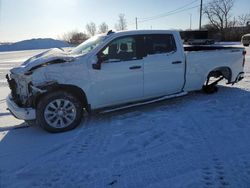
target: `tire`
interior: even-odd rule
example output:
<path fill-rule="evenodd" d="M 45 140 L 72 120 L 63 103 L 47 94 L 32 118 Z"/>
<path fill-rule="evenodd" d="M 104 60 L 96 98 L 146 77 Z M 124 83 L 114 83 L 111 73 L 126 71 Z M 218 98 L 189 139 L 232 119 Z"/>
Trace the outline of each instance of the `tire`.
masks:
<path fill-rule="evenodd" d="M 218 92 L 218 87 L 215 85 L 209 85 L 205 86 L 205 84 L 202 89 L 204 93 L 205 92 L 207 94 L 212 94 Z"/>
<path fill-rule="evenodd" d="M 250 45 L 248 44 L 242 44 L 247 47 L 248 46 Z"/>
<path fill-rule="evenodd" d="M 62 132 L 71 130 L 78 126 L 80 123 L 83 116 L 83 107 L 80 102 L 78 98 L 67 92 L 63 91 L 59 91 L 51 93 L 50 93 L 46 95 L 38 102 L 36 115 L 37 117 L 36 121 L 38 125 L 39 125 L 44 129 L 49 132 L 54 133 Z"/>

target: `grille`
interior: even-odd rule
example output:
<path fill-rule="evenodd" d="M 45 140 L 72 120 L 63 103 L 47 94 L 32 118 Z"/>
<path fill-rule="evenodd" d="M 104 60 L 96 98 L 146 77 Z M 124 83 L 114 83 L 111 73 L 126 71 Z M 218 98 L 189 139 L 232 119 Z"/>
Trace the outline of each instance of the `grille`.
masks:
<path fill-rule="evenodd" d="M 6 77 L 9 87 L 11 91 L 11 95 L 15 103 L 19 105 L 20 107 L 21 105 L 21 103 L 19 95 L 17 93 L 17 84 L 15 80 L 10 78 L 8 74 L 7 73 Z"/>

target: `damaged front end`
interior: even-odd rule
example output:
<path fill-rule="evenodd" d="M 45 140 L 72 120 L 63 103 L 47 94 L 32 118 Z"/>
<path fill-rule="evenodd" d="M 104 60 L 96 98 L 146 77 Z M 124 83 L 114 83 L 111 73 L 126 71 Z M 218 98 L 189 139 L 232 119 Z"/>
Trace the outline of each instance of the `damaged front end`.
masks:
<path fill-rule="evenodd" d="M 23 107 L 29 107 L 32 105 L 28 104 L 28 99 L 31 92 L 29 88 L 29 87 L 31 84 L 31 82 L 26 78 L 28 77 L 24 76 L 10 73 L 12 74 L 8 75 L 6 75 L 6 78 L 8 82 L 10 90 L 11 90 L 11 96 L 13 100 L 18 106 Z"/>
<path fill-rule="evenodd" d="M 48 91 L 46 90 L 58 83 L 57 82 L 46 77 L 45 74 L 37 75 L 34 78 L 33 75 L 34 71 L 38 70 L 48 66 L 48 65 L 52 65 L 66 63 L 74 61 L 75 57 L 66 53 L 59 49 L 53 49 L 48 51 L 44 52 L 33 57 L 24 62 L 21 66 L 11 69 L 9 74 L 5 75 L 8 82 L 11 92 L 10 96 L 12 101 L 20 108 L 35 108 L 36 97 Z M 35 80 L 38 79 L 39 83 Z"/>
<path fill-rule="evenodd" d="M 32 106 L 29 99 L 30 99 L 27 94 L 27 92 L 21 92 L 25 90 L 25 89 L 23 86 L 23 84 L 18 83 L 14 78 L 8 75 L 6 75 L 6 78 L 8 82 L 9 86 L 9 87 L 11 90 L 11 94 L 6 98 L 7 108 L 16 118 L 24 120 L 32 120 L 36 118 L 36 112 L 34 108 L 32 108 Z"/>
<path fill-rule="evenodd" d="M 8 82 L 10 90 L 11 90 L 11 99 L 20 107 L 25 108 L 29 107 L 31 108 L 35 108 L 36 102 L 37 97 L 44 93 L 48 91 L 48 89 L 56 85 L 57 84 L 55 81 L 47 82 L 42 83 L 44 84 L 38 85 L 34 85 L 29 77 L 25 76 L 25 78 L 22 78 L 22 76 L 19 76 L 14 74 L 10 74 L 10 76 L 6 74 L 6 78 Z"/>

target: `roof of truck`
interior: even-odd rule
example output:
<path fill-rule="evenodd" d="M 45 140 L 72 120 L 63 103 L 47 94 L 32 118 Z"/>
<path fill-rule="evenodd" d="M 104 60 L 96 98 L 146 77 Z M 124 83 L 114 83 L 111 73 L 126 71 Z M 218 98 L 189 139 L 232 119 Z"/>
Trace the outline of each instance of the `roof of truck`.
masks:
<path fill-rule="evenodd" d="M 159 34 L 163 33 L 161 34 L 168 33 L 176 33 L 179 31 L 173 30 L 128 30 L 124 31 L 116 31 L 109 33 L 112 34 L 114 33 L 119 34 L 123 34 L 128 35 L 126 34 L 130 35 L 133 34 L 131 35 L 136 34 Z"/>

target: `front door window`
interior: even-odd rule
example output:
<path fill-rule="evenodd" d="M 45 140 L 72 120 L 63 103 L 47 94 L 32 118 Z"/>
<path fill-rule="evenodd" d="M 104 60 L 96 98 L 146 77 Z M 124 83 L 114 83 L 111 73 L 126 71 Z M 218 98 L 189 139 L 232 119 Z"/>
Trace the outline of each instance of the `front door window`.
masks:
<path fill-rule="evenodd" d="M 102 55 L 104 59 L 104 63 L 115 62 L 128 61 L 137 59 L 136 58 L 136 43 L 134 38 L 132 37 L 125 37 L 127 38 L 123 38 L 117 39 L 112 42 L 102 51 L 101 50 L 101 55 Z"/>

